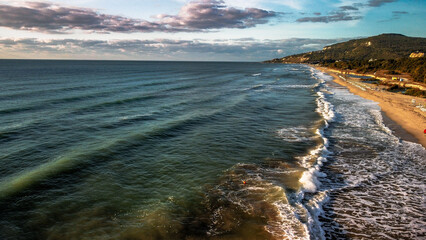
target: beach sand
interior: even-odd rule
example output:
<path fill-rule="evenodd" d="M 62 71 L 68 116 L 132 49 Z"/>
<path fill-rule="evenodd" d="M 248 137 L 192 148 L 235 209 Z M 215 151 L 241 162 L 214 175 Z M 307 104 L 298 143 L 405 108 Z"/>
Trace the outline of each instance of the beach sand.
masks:
<path fill-rule="evenodd" d="M 364 98 L 377 102 L 381 108 L 385 125 L 393 131 L 395 135 L 404 140 L 419 143 L 426 148 L 426 134 L 423 132 L 426 128 L 426 113 L 416 106 L 423 105 L 424 108 L 426 104 L 426 99 L 386 91 L 378 89 L 375 85 L 371 84 L 361 83 L 359 80 L 345 77 L 335 70 L 322 67 L 315 66 L 315 68 L 334 77 L 334 82 L 340 85 L 347 87 L 349 91 Z"/>

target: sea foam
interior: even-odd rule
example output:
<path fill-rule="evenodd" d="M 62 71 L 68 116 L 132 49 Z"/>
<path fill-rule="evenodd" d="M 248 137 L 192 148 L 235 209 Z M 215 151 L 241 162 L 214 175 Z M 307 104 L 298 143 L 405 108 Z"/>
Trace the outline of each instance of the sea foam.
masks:
<path fill-rule="evenodd" d="M 308 220 L 306 224 L 312 239 L 325 239 L 324 232 L 318 217 L 322 211 L 322 204 L 327 201 L 328 197 L 327 192 L 317 192 L 320 185 L 321 184 L 318 178 L 327 176 L 325 173 L 321 172 L 321 166 L 328 161 L 327 157 L 332 153 L 328 150 L 329 144 L 329 140 L 325 133 L 325 132 L 336 119 L 334 107 L 327 99 L 327 95 L 332 94 L 326 89 L 325 82 L 332 80 L 332 77 L 316 70 L 311 68 L 312 77 L 316 78 L 319 82 L 315 88 L 317 92 L 318 98 L 316 99 L 317 107 L 316 111 L 323 117 L 323 125 L 315 131 L 318 137 L 322 139 L 322 143 L 312 150 L 306 156 L 302 157 L 302 164 L 306 169 L 299 180 L 303 187 L 298 195 L 298 198 L 301 203 L 307 193 L 316 193 L 316 197 L 310 198 L 307 203 L 304 203 L 303 206 L 308 213 Z"/>

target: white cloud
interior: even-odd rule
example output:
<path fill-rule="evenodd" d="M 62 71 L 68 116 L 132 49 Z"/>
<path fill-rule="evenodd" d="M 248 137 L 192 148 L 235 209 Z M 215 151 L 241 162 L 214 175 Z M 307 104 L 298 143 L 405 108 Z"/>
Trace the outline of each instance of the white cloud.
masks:
<path fill-rule="evenodd" d="M 259 8 L 263 8 L 270 4 L 280 5 L 289 7 L 296 10 L 302 10 L 306 3 L 306 0 L 223 0 L 225 1 L 227 5 L 235 7 L 244 8 L 252 8 L 254 7 Z M 190 2 L 187 0 L 173 0 L 180 3 L 185 3 Z"/>
<path fill-rule="evenodd" d="M 129 18 L 117 15 L 104 14 L 88 8 L 70 7 L 43 2 L 27 2 L 22 6 L 15 6 L 4 4 L 0 4 L 0 26 L 14 29 L 52 33 L 66 33 L 76 30 L 81 30 L 104 33 L 115 32 L 198 32 L 207 31 L 211 29 L 236 28 L 242 29 L 254 27 L 259 24 L 263 24 L 268 23 L 270 19 L 279 17 L 282 13 L 255 8 L 247 8 L 243 9 L 230 7 L 226 6 L 222 0 L 202 0 L 200 1 L 191 1 L 183 6 L 178 14 L 170 15 L 162 14 L 157 16 L 157 21 L 149 21 L 141 19 Z"/>
<path fill-rule="evenodd" d="M 78 59 L 128 59 L 151 60 L 209 60 L 260 61 L 308 51 L 318 50 L 327 45 L 342 41 L 344 39 L 319 39 L 297 38 L 281 40 L 260 40 L 249 38 L 235 39 L 202 40 L 204 39 L 190 40 L 156 39 L 152 40 L 138 40 L 134 39 L 126 40 L 114 40 L 110 41 L 98 40 L 84 40 L 68 39 L 40 40 L 32 38 L 14 39 L 6 38 L 0 40 L 0 56 L 6 57 L 11 56 L 15 56 L 15 58 L 55 58 Z"/>

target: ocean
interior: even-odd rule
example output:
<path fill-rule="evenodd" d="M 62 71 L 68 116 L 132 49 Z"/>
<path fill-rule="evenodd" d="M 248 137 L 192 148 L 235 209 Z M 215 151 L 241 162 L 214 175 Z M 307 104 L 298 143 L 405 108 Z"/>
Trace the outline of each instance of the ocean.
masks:
<path fill-rule="evenodd" d="M 426 235 L 425 203 L 426 189 L 425 161 L 426 151 L 421 145 L 399 139 L 385 126 L 377 103 L 361 98 L 332 83 L 330 77 L 307 65 L 283 65 L 254 63 L 212 62 L 75 61 L 33 60 L 0 60 L 0 239 L 424 239 Z"/>

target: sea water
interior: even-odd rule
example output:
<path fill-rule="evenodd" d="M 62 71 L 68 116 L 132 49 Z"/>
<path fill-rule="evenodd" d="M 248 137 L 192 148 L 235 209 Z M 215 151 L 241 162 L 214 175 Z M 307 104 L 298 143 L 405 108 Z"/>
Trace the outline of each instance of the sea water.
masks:
<path fill-rule="evenodd" d="M 400 140 L 384 125 L 377 104 L 358 97 L 331 83 L 331 78 L 306 65 L 276 65 L 252 63 L 88 61 L 41 61 L 1 60 L 0 65 L 0 239 L 337 239 L 420 239 L 425 236 L 424 203 L 425 188 L 424 165 L 425 150 L 420 145 Z"/>

